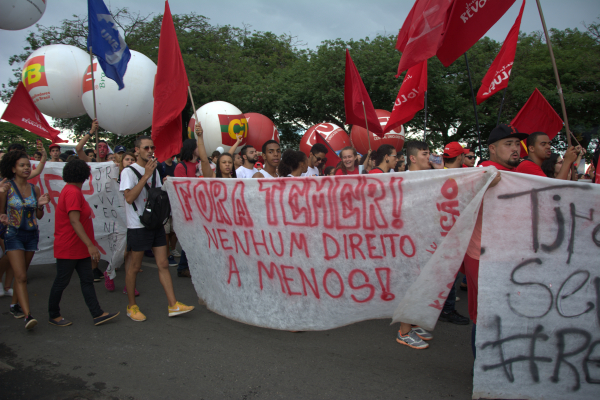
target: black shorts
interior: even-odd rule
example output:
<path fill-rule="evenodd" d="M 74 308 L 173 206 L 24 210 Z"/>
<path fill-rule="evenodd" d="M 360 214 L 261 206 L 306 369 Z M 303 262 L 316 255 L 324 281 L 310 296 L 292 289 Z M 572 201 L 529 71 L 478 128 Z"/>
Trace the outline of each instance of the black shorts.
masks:
<path fill-rule="evenodd" d="M 127 251 L 141 251 L 150 250 L 155 247 L 167 246 L 167 242 L 164 227 L 161 227 L 155 230 L 149 230 L 145 228 L 127 229 Z"/>

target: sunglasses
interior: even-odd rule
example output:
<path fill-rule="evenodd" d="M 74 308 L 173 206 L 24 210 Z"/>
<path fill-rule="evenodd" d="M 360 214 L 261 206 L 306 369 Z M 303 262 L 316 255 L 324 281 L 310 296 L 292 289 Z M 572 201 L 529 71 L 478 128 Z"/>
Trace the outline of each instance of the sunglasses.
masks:
<path fill-rule="evenodd" d="M 156 147 L 154 146 L 146 146 L 141 148 L 146 151 L 148 151 L 150 150 L 154 151 Z"/>
<path fill-rule="evenodd" d="M 325 161 L 328 159 L 324 158 L 315 157 L 317 162 Z"/>
<path fill-rule="evenodd" d="M 471 160 L 476 158 L 476 156 L 465 156 L 465 158 L 467 158 Z"/>

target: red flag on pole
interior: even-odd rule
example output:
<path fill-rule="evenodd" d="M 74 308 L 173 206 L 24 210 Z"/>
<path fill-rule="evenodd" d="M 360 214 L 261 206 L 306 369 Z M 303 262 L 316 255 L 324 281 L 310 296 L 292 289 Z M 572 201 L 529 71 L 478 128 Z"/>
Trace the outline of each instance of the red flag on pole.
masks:
<path fill-rule="evenodd" d="M 444 40 L 444 35 L 454 0 L 416 0 L 401 29 L 398 36 L 396 47 L 402 54 L 398 69 L 397 77 L 404 71 L 435 55 Z"/>
<path fill-rule="evenodd" d="M 344 93 L 346 120 L 346 124 L 358 125 L 375 133 L 379 136 L 383 137 L 383 132 L 374 108 L 369 96 L 356 67 L 349 53 L 348 49 L 346 49 L 345 89 Z"/>
<path fill-rule="evenodd" d="M 436 54 L 443 65 L 447 67 L 476 43 L 507 11 L 513 4 L 516 0 L 455 0 L 452 9 L 449 19 L 445 28 L 443 43 Z"/>
<path fill-rule="evenodd" d="M 165 9 L 161 29 L 159 45 L 157 71 L 155 79 L 153 116 L 152 121 L 152 138 L 156 147 L 155 155 L 160 163 L 180 151 L 182 142 L 182 124 L 181 113 L 187 102 L 187 92 L 189 84 L 169 6 L 168 1 L 165 1 Z"/>
<path fill-rule="evenodd" d="M 315 131 L 315 143 L 320 143 L 324 145 L 328 148 L 329 152 L 326 155 L 327 162 L 325 163 L 325 167 L 330 167 L 328 166 L 336 167 L 341 161 L 341 159 L 331 147 L 329 143 L 325 140 L 319 132 Z"/>
<path fill-rule="evenodd" d="M 22 82 L 19 83 L 10 101 L 1 118 L 27 130 L 39 136 L 50 140 L 54 143 L 61 143 L 68 142 L 58 137 L 60 131 L 51 127 L 37 107 Z"/>
<path fill-rule="evenodd" d="M 423 62 L 412 67 L 407 71 L 400 89 L 389 119 L 383 131 L 385 133 L 391 131 L 412 119 L 416 113 L 424 107 L 424 95 L 427 90 L 427 59 Z"/>
<path fill-rule="evenodd" d="M 508 34 L 503 44 L 501 49 L 482 81 L 482 85 L 479 90 L 477 96 L 477 104 L 481 103 L 499 91 L 507 87 L 511 72 L 515 56 L 521 21 L 522 16 L 525 5 L 525 0 L 523 0 L 522 6 L 515 22 Z"/>
<path fill-rule="evenodd" d="M 543 132 L 547 134 L 550 139 L 553 139 L 563 127 L 563 121 L 537 88 L 536 89 L 526 103 L 511 122 L 511 125 L 517 128 L 519 132 L 523 132 L 529 134 L 535 132 Z M 521 158 L 527 157 L 526 146 L 522 140 Z"/>

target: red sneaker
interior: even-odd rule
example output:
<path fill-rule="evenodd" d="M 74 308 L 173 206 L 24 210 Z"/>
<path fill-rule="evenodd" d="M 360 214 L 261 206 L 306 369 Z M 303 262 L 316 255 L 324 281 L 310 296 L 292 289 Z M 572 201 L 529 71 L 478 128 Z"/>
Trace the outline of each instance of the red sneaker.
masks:
<path fill-rule="evenodd" d="M 111 292 L 115 290 L 115 287 L 114 280 L 109 278 L 107 272 L 104 272 L 105 284 L 106 289 Z"/>

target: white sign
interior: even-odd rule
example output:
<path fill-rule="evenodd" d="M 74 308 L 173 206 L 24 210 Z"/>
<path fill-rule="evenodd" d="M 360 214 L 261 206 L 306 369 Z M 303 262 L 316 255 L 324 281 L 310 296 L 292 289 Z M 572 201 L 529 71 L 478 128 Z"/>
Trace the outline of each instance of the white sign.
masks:
<path fill-rule="evenodd" d="M 123 195 L 119 191 L 119 186 L 114 178 L 118 177 L 119 169 L 112 161 L 103 163 L 89 163 L 91 170 L 91 177 L 83 184 L 82 191 L 93 212 L 93 221 L 95 237 L 102 259 L 111 262 L 113 255 L 123 243 L 126 235 L 126 224 Z M 40 233 L 39 248 L 32 261 L 32 265 L 43 264 L 50 264 L 55 262 L 53 247 L 54 243 L 55 211 L 60 193 L 65 184 L 62 177 L 62 170 L 66 164 L 61 162 L 47 162 L 43 171 L 39 176 L 29 181 L 39 187 L 42 194 L 48 193 L 50 197 L 50 203 L 44 207 L 45 215 L 38 222 Z M 112 267 L 119 267 L 119 260 L 114 260 L 117 264 Z M 120 263 L 124 263 L 121 255 Z M 38 164 L 34 161 L 33 168 Z"/>
<path fill-rule="evenodd" d="M 600 185 L 571 182 L 519 174 L 502 172 L 502 181 L 486 194 L 483 207 L 482 254 L 480 262 L 475 374 L 473 398 L 532 399 L 600 399 Z"/>
<path fill-rule="evenodd" d="M 166 185 L 171 202 L 175 230 L 188 259 L 196 291 L 212 310 L 231 319 L 258 326 L 286 330 L 326 330 L 364 320 L 391 317 L 399 302 L 419 276 L 427 275 L 429 292 L 413 295 L 418 307 L 425 310 L 417 316 L 405 311 L 402 322 L 417 321 L 427 328 L 434 326 L 465 253 L 485 189 L 495 175 L 495 169 L 472 169 L 353 176 L 270 179 L 217 179 L 169 178 Z M 457 223 L 463 230 L 452 229 Z"/>

